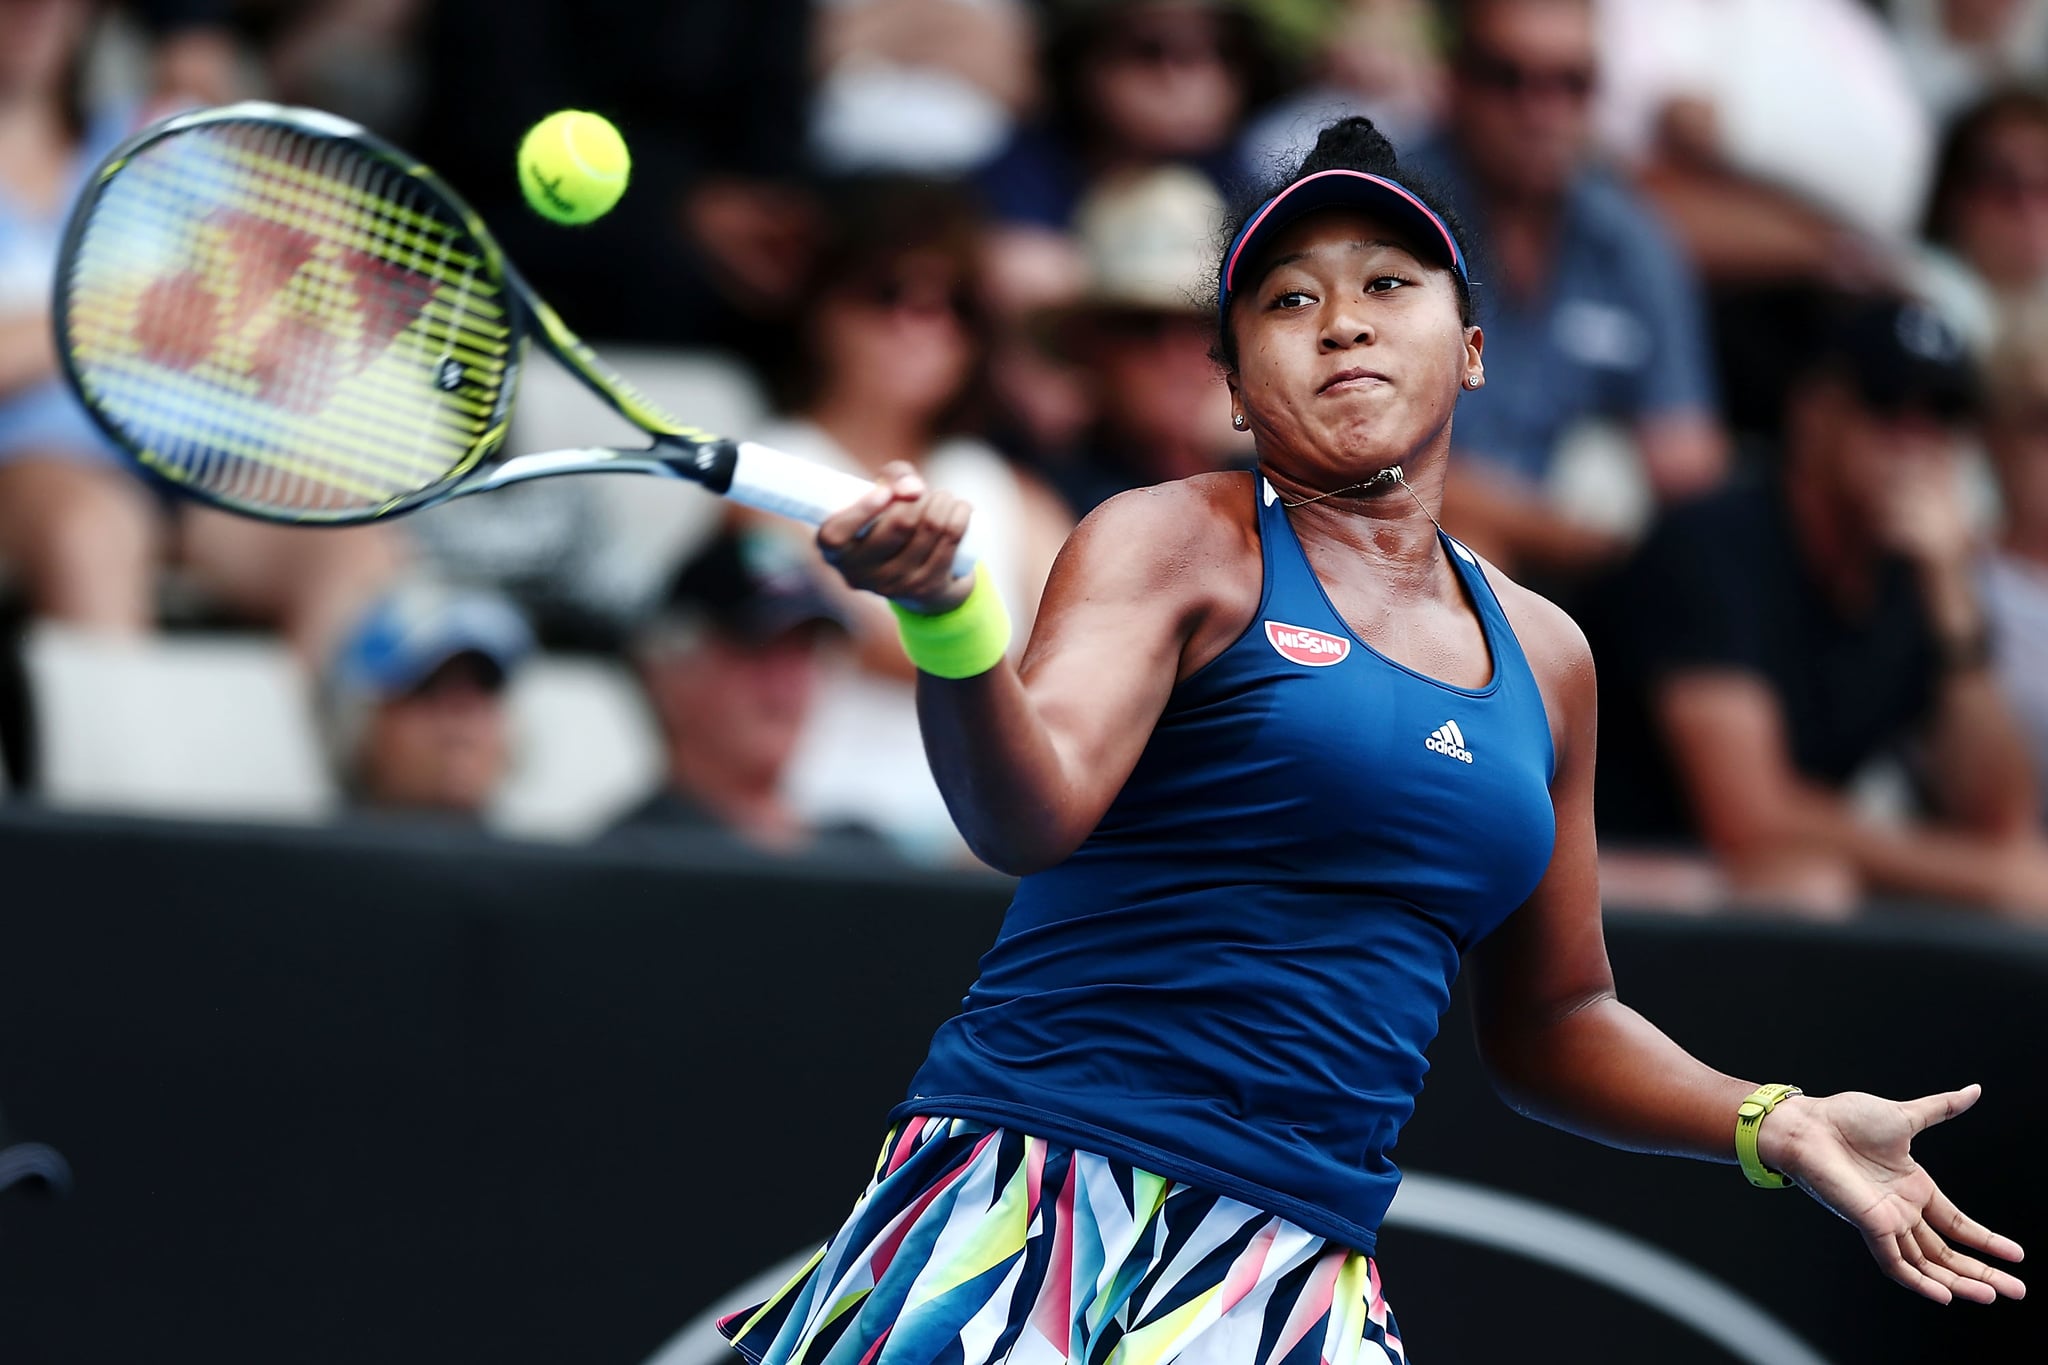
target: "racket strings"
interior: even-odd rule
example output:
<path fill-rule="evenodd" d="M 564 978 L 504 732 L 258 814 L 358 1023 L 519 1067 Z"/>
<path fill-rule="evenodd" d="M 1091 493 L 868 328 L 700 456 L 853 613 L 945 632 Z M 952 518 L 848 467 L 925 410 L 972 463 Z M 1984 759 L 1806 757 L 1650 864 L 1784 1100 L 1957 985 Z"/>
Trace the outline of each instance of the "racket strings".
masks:
<path fill-rule="evenodd" d="M 466 471 L 491 435 L 517 343 L 492 264 L 468 227 L 431 187 L 355 143 L 270 124 L 202 124 L 145 146 L 100 185 L 63 284 L 70 349 L 83 393 L 150 466 L 222 500 L 272 515 L 347 516 L 388 505 Z"/>

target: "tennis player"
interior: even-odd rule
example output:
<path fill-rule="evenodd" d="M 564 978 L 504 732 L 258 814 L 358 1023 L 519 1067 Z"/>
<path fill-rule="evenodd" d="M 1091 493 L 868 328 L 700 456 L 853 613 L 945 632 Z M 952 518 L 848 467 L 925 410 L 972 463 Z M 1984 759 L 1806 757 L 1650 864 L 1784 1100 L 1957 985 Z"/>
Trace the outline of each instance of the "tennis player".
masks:
<path fill-rule="evenodd" d="M 2021 1248 L 1961 1214 L 1910 1156 L 1913 1135 L 1970 1107 L 1976 1087 L 1901 1103 L 1852 1092 L 1819 1097 L 1714 1072 L 1617 999 L 1601 935 L 1593 821 L 1594 681 L 1586 644 L 1562 611 L 1499 575 L 1436 526 L 1457 396 L 1484 384 L 1483 345 L 1457 231 L 1428 195 L 1403 185 L 1391 146 L 1362 118 L 1330 126 L 1291 182 L 1245 214 L 1220 263 L 1220 348 L 1238 423 L 1256 438 L 1258 470 L 1211 474 L 1114 498 L 1078 528 L 1054 571 L 1021 668 L 1003 662 L 1004 615 L 984 581 L 952 582 L 947 568 L 969 511 L 902 467 L 818 534 L 846 581 L 897 602 L 932 765 L 967 841 L 991 864 L 1023 875 L 1002 930 L 958 1016 L 940 1028 L 849 1221 L 789 1287 L 721 1327 L 750 1360 L 809 1365 L 1104 1365 L 1338 1365 L 1406 1359 L 1372 1252 L 1399 1175 L 1388 1155 L 1423 1083 L 1425 1056 L 1462 960 L 1469 968 L 1481 1050 L 1502 1092 L 1523 1112 L 1615 1146 L 1739 1163 L 1754 1185 L 1797 1184 L 1856 1227 L 1887 1276 L 1937 1302 L 2021 1296 L 2022 1282 L 1971 1253 L 2017 1261 Z"/>

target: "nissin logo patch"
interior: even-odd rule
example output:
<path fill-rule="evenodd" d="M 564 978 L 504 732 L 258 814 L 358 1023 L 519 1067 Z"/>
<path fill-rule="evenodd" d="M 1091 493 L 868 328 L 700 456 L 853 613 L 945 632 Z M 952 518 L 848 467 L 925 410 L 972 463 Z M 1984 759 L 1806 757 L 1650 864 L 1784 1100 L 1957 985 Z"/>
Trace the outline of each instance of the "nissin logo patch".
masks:
<path fill-rule="evenodd" d="M 1294 663 L 1312 667 L 1323 667 L 1341 662 L 1350 653 L 1351 643 L 1348 639 L 1323 632 L 1268 620 L 1263 624 L 1268 641 L 1282 657 Z"/>

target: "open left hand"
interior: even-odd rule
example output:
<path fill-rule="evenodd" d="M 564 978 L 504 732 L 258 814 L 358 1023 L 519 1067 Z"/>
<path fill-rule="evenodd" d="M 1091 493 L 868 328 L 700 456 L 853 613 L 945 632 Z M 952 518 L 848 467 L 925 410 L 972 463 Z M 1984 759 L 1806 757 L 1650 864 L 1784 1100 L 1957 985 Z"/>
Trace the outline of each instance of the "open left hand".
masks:
<path fill-rule="evenodd" d="M 1901 1103 L 1858 1092 L 1788 1099 L 1766 1118 L 1758 1134 L 1758 1154 L 1768 1168 L 1781 1172 L 1858 1230 L 1887 1277 L 1929 1299 L 1946 1304 L 1959 1297 L 1978 1303 L 2025 1296 L 2025 1285 L 2016 1277 L 1950 1245 L 1950 1241 L 2011 1263 L 2022 1260 L 2023 1250 L 2017 1243 L 1982 1226 L 1959 1211 L 1909 1153 L 1912 1138 L 1926 1128 L 1967 1111 L 1982 1093 L 1977 1085 Z"/>

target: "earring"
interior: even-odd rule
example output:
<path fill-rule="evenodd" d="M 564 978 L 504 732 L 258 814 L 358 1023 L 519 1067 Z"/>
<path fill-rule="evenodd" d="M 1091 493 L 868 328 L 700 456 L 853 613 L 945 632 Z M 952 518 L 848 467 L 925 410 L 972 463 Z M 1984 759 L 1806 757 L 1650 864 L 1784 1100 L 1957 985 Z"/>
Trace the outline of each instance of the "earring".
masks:
<path fill-rule="evenodd" d="M 1480 377 L 1476 376 L 1468 376 L 1465 382 L 1467 387 L 1475 390 L 1480 387 L 1482 381 Z"/>
<path fill-rule="evenodd" d="M 1232 415 L 1233 426 L 1240 431 L 1246 429 L 1247 424 L 1246 419 L 1242 413 Z"/>

